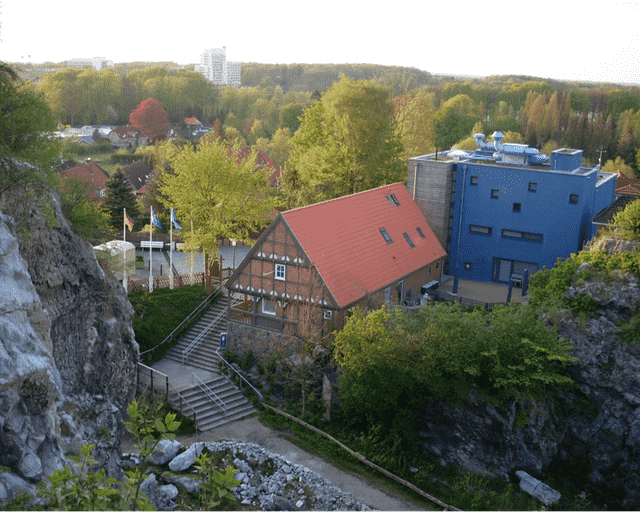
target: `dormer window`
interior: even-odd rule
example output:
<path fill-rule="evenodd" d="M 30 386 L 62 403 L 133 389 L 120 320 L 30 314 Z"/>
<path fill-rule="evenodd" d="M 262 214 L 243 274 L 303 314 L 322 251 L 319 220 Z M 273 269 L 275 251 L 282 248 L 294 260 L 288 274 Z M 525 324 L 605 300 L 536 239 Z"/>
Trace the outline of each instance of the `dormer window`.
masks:
<path fill-rule="evenodd" d="M 413 248 L 415 247 L 415 245 L 412 241 L 408 233 L 404 232 L 403 235 L 405 238 L 410 247 Z"/>
<path fill-rule="evenodd" d="M 393 241 L 389 235 L 385 228 L 380 228 L 380 231 L 386 242 L 389 244 L 393 243 Z"/>

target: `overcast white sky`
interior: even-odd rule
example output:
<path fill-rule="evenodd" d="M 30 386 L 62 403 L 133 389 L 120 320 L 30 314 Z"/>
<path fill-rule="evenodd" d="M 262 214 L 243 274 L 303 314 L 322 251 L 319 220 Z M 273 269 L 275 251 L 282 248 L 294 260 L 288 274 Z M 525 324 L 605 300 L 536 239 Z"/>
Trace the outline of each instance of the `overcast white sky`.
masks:
<path fill-rule="evenodd" d="M 523 74 L 549 78 L 640 84 L 640 1 L 577 2 L 570 0 L 442 2 L 338 0 L 311 1 L 291 0 L 196 0 L 171 3 L 145 0 L 109 2 L 78 0 L 0 0 L 0 59 L 11 62 L 59 62 L 76 57 L 101 57 L 118 62 L 147 61 L 171 61 L 181 64 L 197 63 L 203 49 L 226 46 L 228 61 L 278 63 L 366 63 L 415 67 L 432 73 L 486 76 L 494 74 Z"/>

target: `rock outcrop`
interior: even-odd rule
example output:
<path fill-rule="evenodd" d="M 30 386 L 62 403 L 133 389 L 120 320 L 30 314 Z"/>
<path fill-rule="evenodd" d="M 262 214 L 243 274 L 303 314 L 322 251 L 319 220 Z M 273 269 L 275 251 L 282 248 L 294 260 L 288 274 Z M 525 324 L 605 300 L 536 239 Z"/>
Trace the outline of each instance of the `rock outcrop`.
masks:
<path fill-rule="evenodd" d="M 422 447 L 445 464 L 456 464 L 477 473 L 514 480 L 515 470 L 524 470 L 540 478 L 550 466 L 570 466 L 586 490 L 604 500 L 608 500 L 616 508 L 638 508 L 640 500 L 640 343 L 621 341 L 621 326 L 637 319 L 640 300 L 640 286 L 635 277 L 618 273 L 614 277 L 591 271 L 587 263 L 579 268 L 574 285 L 566 291 L 567 298 L 576 298 L 583 294 L 595 300 L 598 304 L 595 318 L 580 318 L 565 310 L 556 321 L 559 335 L 568 338 L 573 348 L 571 354 L 579 359 L 567 370 L 577 387 L 569 391 L 558 390 L 558 394 L 538 403 L 529 401 L 513 402 L 499 408 L 472 395 L 467 403 L 456 407 L 440 402 L 425 405 L 419 416 Z"/>
<path fill-rule="evenodd" d="M 0 471 L 0 501 L 14 495 L 18 489 L 33 490 L 33 483 L 67 462 L 65 454 L 78 453 L 83 443 L 96 443 L 94 454 L 113 476 L 119 474 L 120 438 L 127 405 L 134 397 L 135 375 L 139 354 L 132 327 L 133 310 L 121 285 L 100 268 L 91 245 L 75 234 L 61 212 L 57 195 L 52 198 L 54 223 L 35 202 L 7 200 L 6 193 L 0 206 L 5 213 L 0 212 L 0 447 L 0 466 L 8 467 L 11 471 Z M 21 218 L 19 229 L 8 214 Z M 0 165 L 15 165 L 19 164 L 3 161 Z"/>

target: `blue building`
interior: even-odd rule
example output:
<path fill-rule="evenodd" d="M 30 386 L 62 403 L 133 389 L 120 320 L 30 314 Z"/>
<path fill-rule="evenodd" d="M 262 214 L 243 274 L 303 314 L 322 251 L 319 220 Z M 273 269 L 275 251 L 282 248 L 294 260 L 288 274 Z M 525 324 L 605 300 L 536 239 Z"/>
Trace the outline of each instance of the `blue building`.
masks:
<path fill-rule="evenodd" d="M 444 266 L 445 273 L 477 281 L 508 283 L 510 278 L 523 276 L 526 270 L 530 275 L 544 266 L 553 267 L 558 257 L 566 257 L 580 250 L 595 234 L 594 217 L 614 201 L 616 174 L 600 173 L 600 167 L 588 168 L 582 166 L 582 150 L 560 149 L 553 151 L 550 158 L 523 144 L 502 143 L 502 132 L 494 132 L 492 142 L 485 142 L 483 134 L 475 134 L 477 148 L 474 152 L 452 150 L 409 159 L 408 190 L 425 216 L 430 226 L 449 255 Z"/>

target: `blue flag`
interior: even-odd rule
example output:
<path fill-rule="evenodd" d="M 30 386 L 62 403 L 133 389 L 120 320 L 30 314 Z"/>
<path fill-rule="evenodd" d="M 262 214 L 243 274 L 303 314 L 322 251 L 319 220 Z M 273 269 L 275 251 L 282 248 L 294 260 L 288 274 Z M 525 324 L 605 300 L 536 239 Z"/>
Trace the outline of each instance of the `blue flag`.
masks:
<path fill-rule="evenodd" d="M 173 207 L 171 210 L 171 221 L 173 225 L 176 230 L 182 230 L 182 229 L 177 220 L 175 216 L 175 213 Z"/>
<path fill-rule="evenodd" d="M 159 229 L 163 230 L 163 227 L 158 218 L 152 208 L 151 210 L 151 224 Z"/>

